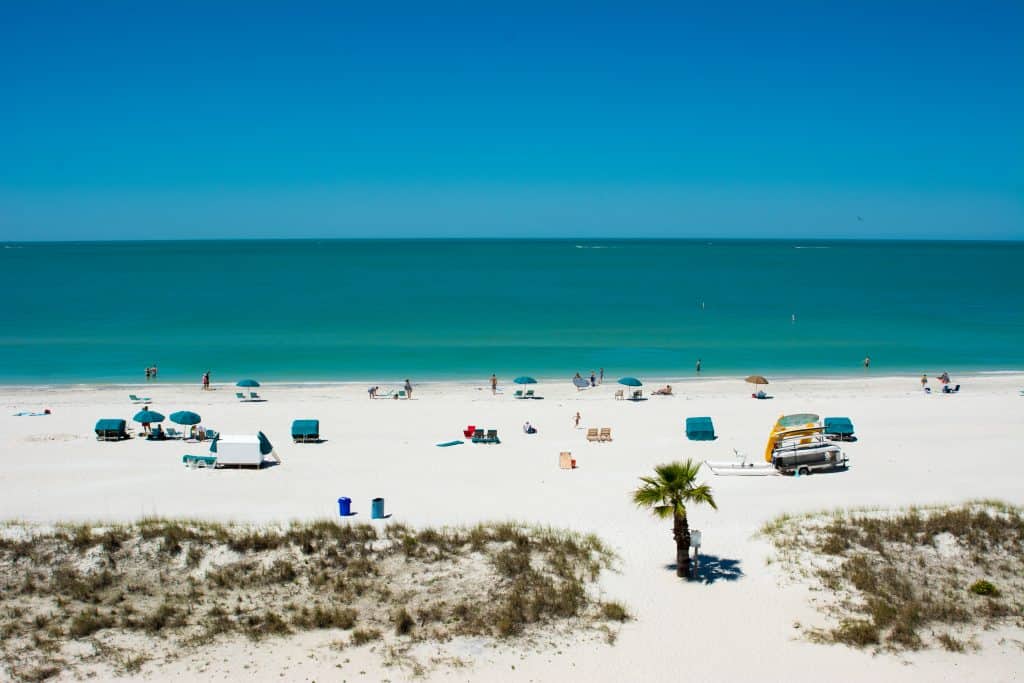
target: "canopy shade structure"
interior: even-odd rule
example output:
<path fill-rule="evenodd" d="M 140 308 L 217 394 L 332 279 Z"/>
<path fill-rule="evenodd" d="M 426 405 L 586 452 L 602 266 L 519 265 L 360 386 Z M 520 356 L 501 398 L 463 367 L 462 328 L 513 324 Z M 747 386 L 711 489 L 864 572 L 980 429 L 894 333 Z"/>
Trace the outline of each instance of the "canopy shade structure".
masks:
<path fill-rule="evenodd" d="M 751 375 L 746 378 L 745 382 L 757 385 L 768 385 L 769 381 L 765 377 L 758 375 Z"/>
<path fill-rule="evenodd" d="M 176 424 L 187 425 L 193 425 L 201 423 L 201 417 L 197 413 L 189 411 L 178 411 L 170 415 L 170 420 Z"/>
<path fill-rule="evenodd" d="M 315 419 L 298 419 L 293 421 L 291 429 L 292 437 L 295 442 L 314 442 L 319 441 L 319 420 Z"/>
<path fill-rule="evenodd" d="M 133 420 L 140 423 L 157 423 L 162 422 L 165 418 L 165 416 L 155 411 L 147 410 L 143 410 L 135 414 Z"/>
<path fill-rule="evenodd" d="M 534 378 L 527 376 L 521 376 L 514 379 L 514 383 L 518 385 L 535 384 L 538 382 Z"/>
<path fill-rule="evenodd" d="M 255 388 L 260 386 L 259 382 L 253 379 L 247 379 L 243 379 L 237 382 L 235 386 L 242 387 L 248 387 Z"/>
<path fill-rule="evenodd" d="M 642 383 L 639 379 L 632 377 L 623 377 L 618 380 L 619 384 L 631 387 L 641 387 Z"/>

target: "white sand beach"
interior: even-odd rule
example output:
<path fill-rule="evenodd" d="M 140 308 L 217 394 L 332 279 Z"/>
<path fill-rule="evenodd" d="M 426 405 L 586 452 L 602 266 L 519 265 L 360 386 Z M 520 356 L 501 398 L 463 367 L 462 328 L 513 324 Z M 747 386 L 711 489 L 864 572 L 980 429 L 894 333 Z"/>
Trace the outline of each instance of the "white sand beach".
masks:
<path fill-rule="evenodd" d="M 697 680 L 704 681 L 819 681 L 1018 680 L 1024 670 L 1024 629 L 1011 628 L 985 633 L 980 652 L 960 654 L 932 650 L 900 655 L 875 655 L 841 646 L 811 644 L 800 633 L 825 619 L 812 608 L 806 586 L 785 583 L 765 541 L 754 537 L 762 524 L 778 515 L 837 507 L 913 505 L 992 497 L 1023 505 L 1024 374 L 991 374 L 953 378 L 963 387 L 958 395 L 923 394 L 915 377 L 864 377 L 772 380 L 769 400 L 751 400 L 750 386 L 735 378 L 670 379 L 677 394 L 636 403 L 613 400 L 614 383 L 579 392 L 567 381 L 543 381 L 533 387 L 543 400 L 513 400 L 510 377 L 493 396 L 484 376 L 478 383 L 417 383 L 413 400 L 368 400 L 366 384 L 260 386 L 263 403 L 239 403 L 232 386 L 215 384 L 209 393 L 194 385 L 0 388 L 0 518 L 44 522 L 136 519 L 155 516 L 262 522 L 337 517 L 337 497 L 351 496 L 357 522 L 370 521 L 370 499 L 384 496 L 391 520 L 415 526 L 518 520 L 596 533 L 621 557 L 618 571 L 601 580 L 604 594 L 627 605 L 634 616 L 613 645 L 595 641 L 555 643 L 523 650 L 477 641 L 448 643 L 445 652 L 472 662 L 467 667 L 431 669 L 425 680 L 564 681 Z M 778 415 L 797 411 L 851 417 L 860 440 L 843 446 L 850 459 L 849 471 L 798 477 L 701 477 L 712 485 L 720 509 L 693 508 L 689 524 L 703 531 L 704 582 L 685 582 L 676 578 L 670 525 L 631 505 L 628 492 L 658 463 L 685 458 L 727 460 L 735 448 L 760 461 L 769 429 Z M 333 652 L 315 632 L 284 640 L 211 645 L 172 663 L 146 665 L 138 680 L 406 680 L 410 672 L 385 666 L 366 647 Z M 92 430 L 97 418 L 130 418 L 140 407 L 129 402 L 129 392 L 153 398 L 152 408 L 165 414 L 184 409 L 199 412 L 206 426 L 227 434 L 266 432 L 283 464 L 259 470 L 189 470 L 180 463 L 184 453 L 206 454 L 207 445 L 134 439 L 113 443 L 97 442 Z M 499 429 L 501 445 L 434 446 L 461 436 L 466 425 Z M 294 445 L 290 438 L 291 421 L 300 418 L 318 418 L 325 443 Z M 711 415 L 719 438 L 712 442 L 690 442 L 683 431 L 685 417 Z M 587 443 L 587 427 L 611 427 L 612 443 Z M 558 452 L 571 450 L 579 469 L 559 470 Z M 13 412 L 52 409 L 48 417 L 15 417 Z M 521 432 L 526 419 L 540 430 L 535 436 Z M 645 394 L 665 383 L 645 378 Z M 572 426 L 575 412 L 582 413 L 581 430 Z"/>

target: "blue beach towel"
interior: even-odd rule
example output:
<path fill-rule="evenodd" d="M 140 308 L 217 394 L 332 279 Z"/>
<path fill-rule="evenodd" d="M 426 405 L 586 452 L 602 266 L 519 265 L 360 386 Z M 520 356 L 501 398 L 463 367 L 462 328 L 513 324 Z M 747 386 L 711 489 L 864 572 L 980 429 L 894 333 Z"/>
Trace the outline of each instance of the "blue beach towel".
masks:
<path fill-rule="evenodd" d="M 456 445 L 461 445 L 465 441 L 459 440 L 452 441 L 441 443 L 436 444 L 437 447 L 448 447 Z"/>
<path fill-rule="evenodd" d="M 14 416 L 44 416 L 48 414 L 44 412 L 19 412 L 14 414 Z"/>

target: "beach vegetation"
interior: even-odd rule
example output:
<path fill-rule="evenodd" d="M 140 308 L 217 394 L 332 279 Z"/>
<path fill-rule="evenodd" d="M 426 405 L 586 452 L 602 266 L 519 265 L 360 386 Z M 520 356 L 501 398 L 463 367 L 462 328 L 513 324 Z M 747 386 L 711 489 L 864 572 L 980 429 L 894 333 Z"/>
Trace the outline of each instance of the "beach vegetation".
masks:
<path fill-rule="evenodd" d="M 596 536 L 506 522 L 452 528 L 418 529 L 403 525 L 342 524 L 327 520 L 255 527 L 190 520 L 146 519 L 135 524 L 38 526 L 11 522 L 0 550 L 0 679 L 34 680 L 52 670 L 78 676 L 94 675 L 96 664 L 107 664 L 110 675 L 138 672 L 147 661 L 156 667 L 219 641 L 241 636 L 259 642 L 314 630 L 350 630 L 348 645 L 383 643 L 374 651 L 415 672 L 422 667 L 408 655 L 414 643 L 445 641 L 457 636 L 503 639 L 540 636 L 551 642 L 590 635 L 610 644 L 629 613 L 624 604 L 600 600 L 596 584 L 602 572 L 614 569 L 615 555 Z"/>
<path fill-rule="evenodd" d="M 975 632 L 1005 624 L 1024 624 L 1024 511 L 1004 502 L 974 501 L 959 505 L 918 507 L 901 510 L 854 510 L 805 515 L 798 520 L 774 521 L 764 526 L 761 533 L 769 539 L 780 556 L 785 580 L 815 581 L 826 597 L 818 605 L 833 624 L 807 630 L 808 636 L 819 642 L 840 643 L 859 648 L 900 651 L 939 647 L 952 652 L 966 652 Z M 954 628 L 963 639 L 949 635 L 949 628 Z"/>
<path fill-rule="evenodd" d="M 679 577 L 690 577 L 690 554 L 691 536 L 687 514 L 687 505 L 706 504 L 717 510 L 717 505 L 709 485 L 696 483 L 701 463 L 689 460 L 656 465 L 654 476 L 640 477 L 642 484 L 632 492 L 632 500 L 636 506 L 650 509 L 653 514 L 662 519 L 673 519 L 673 535 L 676 545 L 676 572 Z"/>

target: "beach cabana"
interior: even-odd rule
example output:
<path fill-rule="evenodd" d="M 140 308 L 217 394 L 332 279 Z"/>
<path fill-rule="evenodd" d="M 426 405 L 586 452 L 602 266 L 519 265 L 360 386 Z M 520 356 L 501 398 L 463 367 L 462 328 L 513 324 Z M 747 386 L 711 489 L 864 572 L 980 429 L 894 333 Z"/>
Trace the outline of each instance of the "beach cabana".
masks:
<path fill-rule="evenodd" d="M 685 422 L 686 428 L 686 434 L 688 439 L 698 441 L 713 440 L 716 438 L 711 417 L 703 416 L 705 417 L 688 417 Z"/>
<path fill-rule="evenodd" d="M 319 425 L 319 421 L 315 419 L 299 419 L 293 421 L 291 429 L 292 436 L 294 443 L 320 443 Z"/>
<path fill-rule="evenodd" d="M 95 426 L 95 432 L 97 436 L 97 440 L 106 441 L 116 441 L 129 438 L 126 429 L 126 421 L 123 419 L 111 419 L 107 418 L 98 420 Z"/>
<path fill-rule="evenodd" d="M 280 459 L 274 454 L 273 447 L 263 433 L 259 431 L 258 435 L 228 435 L 222 434 L 211 444 L 210 454 L 216 457 L 217 466 L 244 466 L 260 468 L 265 460 L 266 456 L 271 456 L 280 463 Z"/>

